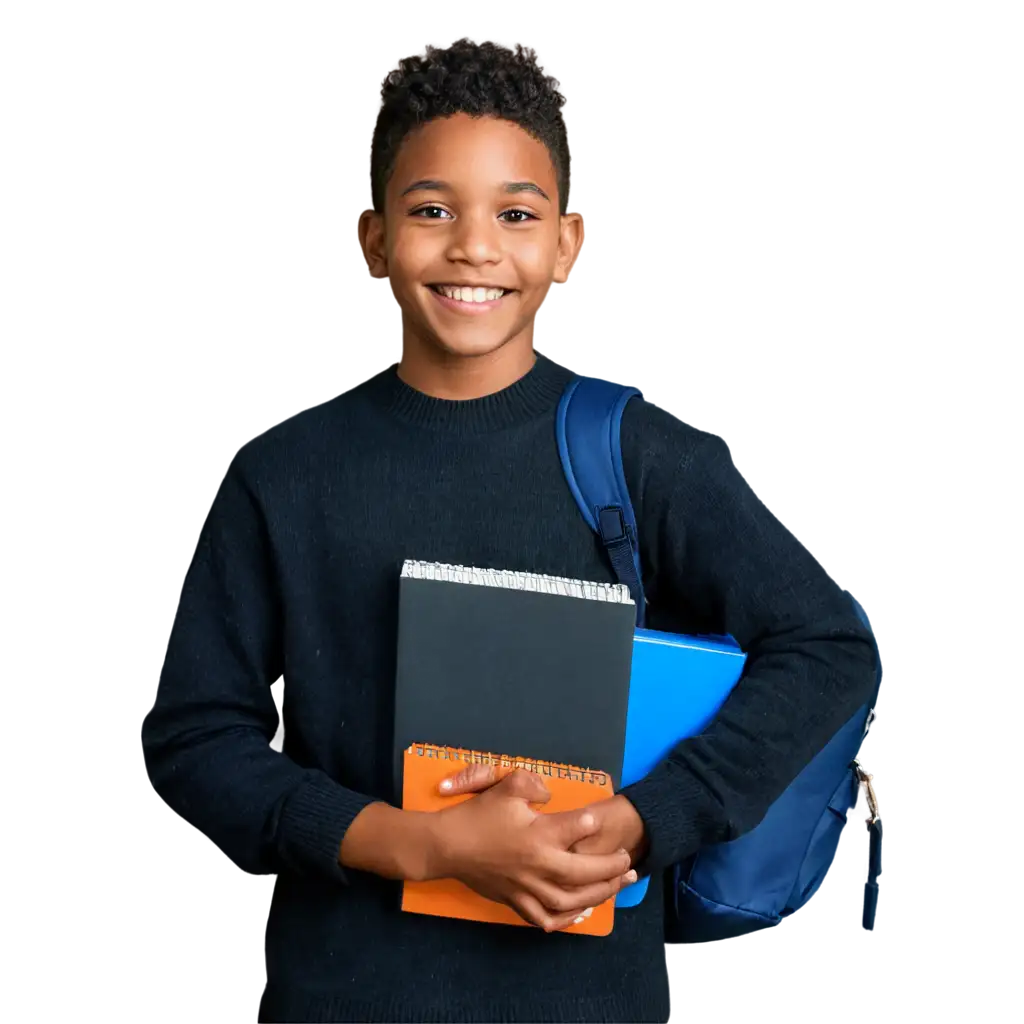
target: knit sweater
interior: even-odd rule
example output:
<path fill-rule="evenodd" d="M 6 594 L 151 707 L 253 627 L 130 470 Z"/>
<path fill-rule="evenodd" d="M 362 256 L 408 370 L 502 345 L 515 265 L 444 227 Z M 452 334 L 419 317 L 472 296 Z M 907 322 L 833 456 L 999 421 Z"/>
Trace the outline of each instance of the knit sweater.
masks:
<path fill-rule="evenodd" d="M 392 797 L 391 758 L 399 576 L 405 558 L 508 569 L 605 582 L 616 581 L 599 541 L 580 515 L 563 475 L 555 439 L 555 407 L 572 372 L 538 353 L 531 371 L 498 393 L 462 402 L 431 397 L 402 382 L 395 365 L 331 400 L 297 414 L 243 445 L 231 461 L 204 524 L 184 582 L 154 705 L 141 733 L 148 772 L 159 795 L 246 872 L 277 874 L 266 936 L 267 981 L 260 1006 L 260 1021 L 668 1021 L 669 991 L 664 951 L 662 869 L 707 844 L 733 839 L 755 826 L 789 782 L 870 694 L 874 683 L 870 641 L 836 583 L 758 499 L 734 466 L 725 442 L 638 398 L 627 404 L 621 428 L 625 474 L 637 517 L 650 628 L 733 635 L 748 655 L 744 675 L 714 721 L 700 736 L 686 740 L 643 780 L 625 789 L 648 830 L 651 888 L 640 906 L 618 911 L 612 935 L 598 938 L 408 914 L 399 910 L 400 883 L 341 867 L 337 855 L 347 828 L 367 803 Z M 284 751 L 270 747 L 279 723 L 270 686 L 284 676 Z"/>

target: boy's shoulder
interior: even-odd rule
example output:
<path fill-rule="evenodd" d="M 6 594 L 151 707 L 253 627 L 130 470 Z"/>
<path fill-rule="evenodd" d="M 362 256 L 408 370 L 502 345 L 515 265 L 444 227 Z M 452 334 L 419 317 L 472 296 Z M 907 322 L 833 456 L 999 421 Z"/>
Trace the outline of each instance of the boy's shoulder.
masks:
<path fill-rule="evenodd" d="M 358 447 L 362 442 L 360 421 L 366 417 L 368 391 L 388 370 L 384 370 L 325 401 L 306 408 L 274 424 L 242 444 L 232 459 L 233 464 L 248 474 L 263 476 L 275 466 L 285 469 L 314 464 L 323 457 L 337 457 L 347 446 Z"/>
<path fill-rule="evenodd" d="M 676 467 L 695 462 L 720 459 L 729 455 L 728 446 L 720 436 L 685 422 L 667 410 L 646 399 L 634 398 L 626 404 L 622 417 L 621 434 L 624 461 L 627 467 L 631 462 L 645 467 L 668 464 Z"/>
<path fill-rule="evenodd" d="M 670 505 L 689 509 L 698 515 L 707 514 L 708 502 L 719 507 L 733 499 L 744 486 L 727 444 L 720 436 L 687 423 L 652 402 L 634 398 L 624 408 L 621 431 L 623 469 L 627 485 L 638 515 Z"/>
<path fill-rule="evenodd" d="M 254 474 L 261 475 L 276 466 L 295 465 L 296 459 L 303 460 L 312 456 L 321 444 L 335 412 L 337 391 L 307 399 L 300 404 L 274 414 L 269 418 L 253 425 L 231 449 L 226 461 L 246 475 Z"/>

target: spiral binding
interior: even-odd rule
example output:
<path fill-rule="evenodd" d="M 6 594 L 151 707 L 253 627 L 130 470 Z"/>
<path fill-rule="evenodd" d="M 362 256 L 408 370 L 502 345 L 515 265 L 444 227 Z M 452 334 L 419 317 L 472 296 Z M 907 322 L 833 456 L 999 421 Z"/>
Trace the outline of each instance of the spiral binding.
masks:
<path fill-rule="evenodd" d="M 425 579 L 545 593 L 620 604 L 634 604 L 626 584 L 585 581 L 556 576 L 520 571 L 487 569 L 416 560 L 404 560 L 401 576 L 407 578 Z"/>
<path fill-rule="evenodd" d="M 530 757 L 513 756 L 446 745 L 415 742 L 407 747 L 405 753 L 409 755 L 460 762 L 464 764 L 486 764 L 501 768 L 527 770 L 542 776 L 558 776 L 603 786 L 611 784 L 611 777 L 603 770 L 585 767 Z"/>

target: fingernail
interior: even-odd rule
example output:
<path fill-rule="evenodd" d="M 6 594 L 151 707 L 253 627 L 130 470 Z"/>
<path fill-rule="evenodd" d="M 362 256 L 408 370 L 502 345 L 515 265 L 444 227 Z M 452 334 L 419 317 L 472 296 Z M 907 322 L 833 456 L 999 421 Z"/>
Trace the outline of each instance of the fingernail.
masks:
<path fill-rule="evenodd" d="M 628 855 L 628 851 L 623 848 L 620 848 L 617 852 L 621 855 Z"/>
<path fill-rule="evenodd" d="M 594 823 L 594 819 L 592 815 L 588 813 L 580 817 L 580 826 L 583 828 L 588 829 L 592 827 Z"/>
<path fill-rule="evenodd" d="M 588 908 L 584 910 L 582 917 L 589 918 L 593 913 L 593 908 Z"/>
<path fill-rule="evenodd" d="M 636 881 L 638 876 L 636 871 L 632 869 L 626 873 L 625 878 L 628 884 L 632 884 Z"/>
<path fill-rule="evenodd" d="M 586 915 L 582 915 L 575 918 L 574 924 L 578 925 L 584 922 Z"/>
<path fill-rule="evenodd" d="M 453 784 L 451 779 L 446 779 L 441 782 L 440 787 L 442 791 L 451 791 Z"/>

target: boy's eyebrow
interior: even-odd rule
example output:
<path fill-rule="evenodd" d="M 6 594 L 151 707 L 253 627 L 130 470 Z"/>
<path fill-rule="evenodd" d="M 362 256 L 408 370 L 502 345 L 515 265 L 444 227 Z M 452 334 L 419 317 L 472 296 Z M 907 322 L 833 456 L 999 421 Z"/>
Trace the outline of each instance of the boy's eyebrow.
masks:
<path fill-rule="evenodd" d="M 422 190 L 431 191 L 449 191 L 450 187 L 447 183 L 439 180 L 427 179 L 420 179 L 404 189 L 400 195 L 402 197 L 414 191 Z"/>
<path fill-rule="evenodd" d="M 404 189 L 400 195 L 403 197 L 411 192 L 420 190 L 437 191 L 451 191 L 451 186 L 446 182 L 434 179 L 420 179 Z M 531 191 L 536 193 L 546 200 L 550 202 L 550 198 L 536 183 L 528 181 L 504 182 L 504 191 L 512 194 L 525 191 Z"/>
<path fill-rule="evenodd" d="M 504 190 L 509 193 L 516 193 L 524 191 L 531 191 L 536 193 L 546 200 L 550 202 L 548 195 L 534 182 L 526 181 L 520 181 L 516 182 L 507 182 L 504 186 Z"/>

